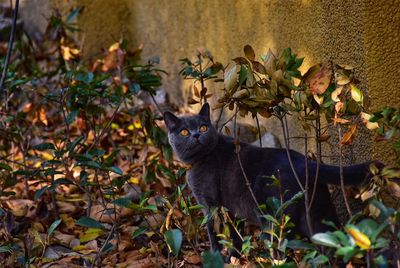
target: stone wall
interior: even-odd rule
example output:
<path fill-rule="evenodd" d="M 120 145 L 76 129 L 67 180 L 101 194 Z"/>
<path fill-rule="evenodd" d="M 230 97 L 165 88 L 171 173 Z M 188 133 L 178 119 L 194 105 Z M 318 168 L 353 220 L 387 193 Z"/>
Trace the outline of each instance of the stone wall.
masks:
<path fill-rule="evenodd" d="M 362 88 L 368 90 L 374 109 L 387 105 L 400 107 L 400 91 L 397 85 L 397 79 L 400 75 L 400 1 L 386 1 L 358 0 L 350 1 L 328 0 L 259 0 L 255 1 L 241 0 L 205 0 L 201 1 L 189 0 L 69 0 L 25 0 L 21 12 L 28 22 L 27 26 L 37 25 L 41 20 L 34 19 L 40 14 L 47 14 L 49 8 L 59 8 L 66 10 L 74 5 L 84 7 L 78 23 L 83 32 L 82 36 L 84 57 L 88 59 L 98 56 L 106 48 L 123 35 L 133 47 L 144 44 L 144 59 L 157 55 L 161 58 L 161 67 L 170 74 L 164 79 L 164 87 L 169 93 L 173 102 L 180 105 L 184 104 L 189 92 L 190 84 L 182 81 L 178 74 L 180 67 L 179 59 L 194 55 L 197 48 L 204 48 L 210 50 L 218 61 L 228 63 L 232 58 L 242 54 L 242 49 L 245 44 L 251 44 L 259 55 L 266 53 L 269 48 L 278 53 L 288 46 L 300 56 L 305 58 L 304 70 L 313 64 L 329 59 L 339 63 L 349 64 L 356 68 L 357 76 L 362 82 Z M 390 159 L 388 147 L 384 148 L 372 147 L 370 142 L 364 142 L 372 137 L 362 132 L 364 139 L 355 145 L 355 162 L 371 158 Z M 275 135 L 280 133 L 279 126 L 273 121 L 264 123 Z"/>

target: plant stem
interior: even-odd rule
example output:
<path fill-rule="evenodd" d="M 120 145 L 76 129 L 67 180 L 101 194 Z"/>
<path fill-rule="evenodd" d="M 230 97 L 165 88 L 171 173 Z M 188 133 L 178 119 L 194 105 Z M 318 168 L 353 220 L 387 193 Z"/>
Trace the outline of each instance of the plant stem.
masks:
<path fill-rule="evenodd" d="M 235 148 L 235 153 L 236 153 L 240 168 L 246 183 L 246 185 L 250 193 L 253 200 L 261 214 L 262 215 L 264 215 L 264 213 L 260 207 L 260 206 L 252 189 L 251 190 L 251 186 L 249 178 L 248 178 L 246 173 L 242 162 L 240 156 L 240 147 L 239 140 L 237 136 L 236 128 L 236 124 L 237 116 L 236 116 L 238 112 L 238 107 L 236 107 L 236 110 L 234 118 L 234 139 L 236 150 Z"/>
<path fill-rule="evenodd" d="M 342 144 L 340 143 L 342 139 L 342 133 L 341 126 L 339 123 L 338 127 L 339 145 L 339 160 L 340 178 L 340 185 L 344 201 L 347 211 L 350 217 L 352 217 L 353 216 L 347 199 L 345 191 L 344 178 L 343 172 L 342 155 Z"/>
<path fill-rule="evenodd" d="M 7 71 L 10 60 L 13 45 L 15 33 L 16 31 L 16 23 L 18 15 L 19 4 L 19 0 L 16 0 L 15 3 L 14 11 L 13 15 L 12 26 L 10 35 L 8 43 L 7 52 L 5 61 L 0 82 L 0 102 L 2 99 L 4 88 L 3 88 L 5 80 L 7 75 Z"/>
<path fill-rule="evenodd" d="M 289 163 L 296 180 L 301 190 L 302 191 L 304 192 L 305 190 L 302 184 L 294 167 L 290 153 L 289 148 L 289 143 L 285 125 L 283 119 L 280 119 L 281 124 L 283 132 L 284 137 L 285 147 Z"/>
<path fill-rule="evenodd" d="M 259 142 L 261 148 L 262 146 L 262 140 L 260 126 L 258 117 L 257 115 L 255 116 L 257 127 L 259 138 Z"/>

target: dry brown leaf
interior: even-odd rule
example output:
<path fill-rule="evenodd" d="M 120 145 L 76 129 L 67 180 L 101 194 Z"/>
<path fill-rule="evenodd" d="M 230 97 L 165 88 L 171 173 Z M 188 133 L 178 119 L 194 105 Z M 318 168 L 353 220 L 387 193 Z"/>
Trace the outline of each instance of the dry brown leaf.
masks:
<path fill-rule="evenodd" d="M 355 125 L 351 125 L 348 130 L 343 136 L 340 142 L 343 145 L 348 145 L 352 143 L 356 135 L 357 125 L 353 124 Z"/>

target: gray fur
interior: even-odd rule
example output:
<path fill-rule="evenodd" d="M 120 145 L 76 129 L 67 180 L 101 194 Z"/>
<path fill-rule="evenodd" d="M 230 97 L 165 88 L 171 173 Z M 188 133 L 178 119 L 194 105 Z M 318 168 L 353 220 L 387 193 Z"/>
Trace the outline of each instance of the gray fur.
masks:
<path fill-rule="evenodd" d="M 261 222 L 258 216 L 255 203 L 251 195 L 240 167 L 232 138 L 218 134 L 211 122 L 209 112 L 209 105 L 205 104 L 198 115 L 179 118 L 168 112 L 163 115 L 169 131 L 168 135 L 170 144 L 177 155 L 183 162 L 191 164 L 192 168 L 188 172 L 187 181 L 198 203 L 204 206 L 204 213 L 210 213 L 210 208 L 223 206 L 228 209 L 232 217 L 244 219 L 251 223 L 259 225 Z M 261 148 L 245 143 L 240 143 L 240 158 L 246 174 L 250 181 L 251 187 L 257 199 L 258 203 L 263 204 L 270 196 L 280 197 L 279 189 L 270 185 L 269 176 L 274 175 L 281 180 L 282 192 L 288 191 L 284 199 L 289 199 L 300 190 L 289 164 L 285 149 L 273 148 Z M 319 177 L 317 181 L 317 190 L 311 213 L 312 223 L 314 232 L 326 231 L 327 227 L 321 223 L 322 218 L 338 223 L 335 209 L 331 202 L 327 184 L 340 184 L 339 167 L 320 164 Z M 290 215 L 295 225 L 294 231 L 302 235 L 309 235 L 306 222 L 304 202 L 300 201 L 287 208 L 286 213 Z M 343 168 L 345 184 L 360 184 L 367 178 L 369 162 Z M 289 151 L 296 170 L 304 186 L 305 178 L 305 159 L 303 155 L 294 151 Z M 207 229 L 213 250 L 218 250 L 219 246 L 213 228 L 213 224 L 211 220 L 207 225 Z M 314 183 L 317 164 L 309 159 L 308 170 L 311 190 Z M 179 134 L 184 127 L 191 133 L 186 138 Z M 202 124 L 207 125 L 208 131 L 203 133 L 198 130 Z M 237 236 L 233 238 L 236 246 L 240 245 Z"/>

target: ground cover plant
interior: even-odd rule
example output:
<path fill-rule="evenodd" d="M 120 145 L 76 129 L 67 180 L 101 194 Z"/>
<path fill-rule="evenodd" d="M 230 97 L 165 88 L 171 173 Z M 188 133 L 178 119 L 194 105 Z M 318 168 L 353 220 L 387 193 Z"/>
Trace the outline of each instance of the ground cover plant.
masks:
<path fill-rule="evenodd" d="M 157 68 L 157 57 L 145 63 L 140 58 L 142 47 L 134 49 L 123 39 L 110 45 L 102 58 L 87 63 L 80 60 L 80 46 L 73 38 L 76 27 L 74 21 L 79 12 L 76 8 L 65 19 L 58 13 L 50 18 L 44 41 L 38 44 L 22 31 L 15 38 L 1 92 L 0 139 L 0 265 L 6 267 L 208 267 L 223 267 L 223 258 L 219 253 L 210 252 L 204 225 L 207 221 L 191 196 L 185 181 L 186 166 L 174 159 L 163 126 L 161 108 L 156 102 L 150 103 L 142 100 L 143 96 L 153 100 L 166 72 Z M 384 108 L 373 113 L 367 111 L 365 95 L 358 85 L 353 68 L 329 62 L 314 65 L 303 75 L 298 70 L 303 61 L 288 48 L 276 56 L 271 52 L 258 58 L 251 46 L 245 45 L 243 56 L 236 57 L 231 64 L 217 62 L 209 52 L 198 52 L 194 58 L 182 59 L 182 79 L 193 79 L 193 95 L 188 104 L 203 103 L 218 95 L 218 102 L 213 108 L 221 111 L 217 124 L 218 129 L 224 129 L 240 141 L 240 131 L 236 126 L 237 116 L 253 116 L 259 129 L 259 117 L 277 117 L 281 124 L 286 148 L 290 148 L 291 139 L 287 117 L 296 117 L 304 130 L 304 154 L 323 162 L 321 143 L 330 140 L 327 124 L 338 132 L 340 151 L 352 143 L 361 124 L 376 132 L 378 140 L 392 140 L 395 154 L 399 155 L 400 113 L 397 108 Z M 271 199 L 259 208 L 269 207 L 273 213 L 263 215 L 268 223 L 259 230 L 249 228 L 243 235 L 243 247 L 235 250 L 243 257 L 229 260 L 232 265 L 271 267 L 325 267 L 346 264 L 350 267 L 400 267 L 400 211 L 385 205 L 382 200 L 382 192 L 400 198 L 399 171 L 393 167 L 378 168 L 371 166 L 374 177 L 358 195 L 367 204 L 364 213 L 355 214 L 348 208 L 349 218 L 343 227 L 335 226 L 336 231 L 316 234 L 310 239 L 289 237 L 292 221 L 285 213 L 285 208 L 292 202 L 305 202 L 308 209 L 315 200 L 304 193 L 314 191 L 306 185 L 301 185 L 302 191 L 293 200 Z M 220 242 L 227 248 L 232 248 L 226 223 L 232 221 L 223 208 L 215 208 L 215 217 L 220 228 Z M 1 42 L 0 47 L 2 69 L 5 69 L 9 42 Z M 215 82 L 221 92 L 211 92 L 206 85 Z M 222 122 L 222 112 L 231 110 L 231 115 L 226 122 Z M 309 152 L 309 142 L 316 142 L 316 152 Z M 227 121 L 233 121 L 233 129 L 227 129 Z M 275 184 L 279 186 L 279 178 L 275 178 Z"/>

